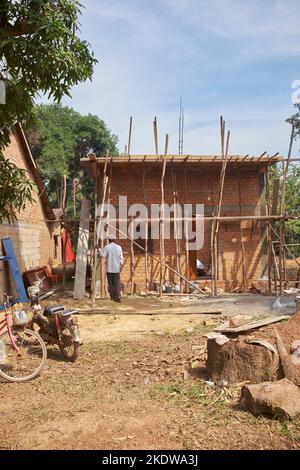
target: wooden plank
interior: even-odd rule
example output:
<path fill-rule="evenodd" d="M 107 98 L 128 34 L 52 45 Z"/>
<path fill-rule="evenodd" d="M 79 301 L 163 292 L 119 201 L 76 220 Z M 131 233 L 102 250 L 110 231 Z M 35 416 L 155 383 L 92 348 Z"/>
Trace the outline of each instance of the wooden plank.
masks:
<path fill-rule="evenodd" d="M 83 197 L 81 207 L 81 214 L 78 239 L 76 261 L 75 281 L 74 286 L 74 299 L 80 300 L 84 299 L 85 291 L 87 260 L 89 240 L 89 233 L 90 213 L 91 203 L 87 198 Z"/>
<path fill-rule="evenodd" d="M 228 333 L 237 333 L 247 331 L 265 326 L 273 323 L 280 322 L 280 321 L 289 319 L 292 317 L 285 315 L 282 316 L 278 316 L 270 317 L 250 323 L 245 324 L 234 328 L 230 328 L 230 327 L 226 325 L 229 325 L 229 321 L 224 323 L 225 324 L 221 325 L 214 329 L 215 332 Z"/>

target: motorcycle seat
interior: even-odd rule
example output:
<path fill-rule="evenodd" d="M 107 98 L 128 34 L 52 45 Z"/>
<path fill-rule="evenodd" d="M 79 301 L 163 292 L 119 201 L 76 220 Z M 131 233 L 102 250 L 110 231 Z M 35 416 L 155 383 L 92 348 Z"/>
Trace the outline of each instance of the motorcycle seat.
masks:
<path fill-rule="evenodd" d="M 65 309 L 65 307 L 61 305 L 53 305 L 45 308 L 43 313 L 45 317 L 46 316 L 55 315 L 64 311 Z"/>
<path fill-rule="evenodd" d="M 74 310 L 70 309 L 69 310 L 65 310 L 57 312 L 58 314 L 62 316 L 66 316 L 76 314 L 78 314 L 78 311 L 73 309 Z"/>

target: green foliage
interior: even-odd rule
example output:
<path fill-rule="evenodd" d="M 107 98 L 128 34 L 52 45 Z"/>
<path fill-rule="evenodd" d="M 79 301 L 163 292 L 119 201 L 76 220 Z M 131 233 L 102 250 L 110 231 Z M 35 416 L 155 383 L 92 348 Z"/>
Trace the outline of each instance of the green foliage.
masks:
<path fill-rule="evenodd" d="M 6 105 L 0 106 L 0 145 L 6 145 L 9 140 L 9 130 L 16 121 L 27 121 L 33 114 L 33 100 L 37 93 L 44 93 L 59 102 L 64 95 L 70 95 L 71 87 L 92 77 L 94 64 L 96 60 L 90 50 L 88 43 L 78 38 L 77 34 L 79 28 L 78 17 L 81 12 L 81 4 L 76 0 L 1 0 L 0 9 L 0 80 L 5 81 L 7 93 Z"/>
<path fill-rule="evenodd" d="M 6 159 L 0 153 L 0 176 L 1 174 L 0 183 L 0 223 L 5 219 L 11 222 L 16 218 L 16 212 L 18 212 L 24 208 L 27 202 L 31 203 L 34 201 L 32 192 L 35 188 L 35 184 L 28 178 L 27 173 L 24 169 L 17 168 L 13 163 Z"/>
<path fill-rule="evenodd" d="M 294 105 L 297 110 L 297 112 L 285 121 L 288 122 L 290 124 L 294 124 L 295 131 L 295 135 L 296 137 L 300 135 L 300 103 Z"/>
<path fill-rule="evenodd" d="M 0 172 L 1 176 L 0 187 L 0 220 L 7 218 L 11 219 L 15 217 L 15 212 L 24 207 L 26 200 L 31 202 L 31 189 L 32 185 L 24 172 L 5 160 L 2 152 L 4 147 L 9 144 L 9 133 L 16 121 L 24 123 L 30 121 L 34 114 L 34 99 L 38 93 L 46 94 L 59 102 L 64 95 L 70 96 L 71 87 L 92 77 L 94 64 L 97 62 L 93 55 L 87 42 L 80 39 L 77 35 L 79 28 L 78 18 L 81 12 L 81 4 L 76 0 L 1 0 L 0 5 L 0 81 L 4 82 L 6 87 L 6 104 L 0 104 Z"/>
<path fill-rule="evenodd" d="M 33 154 L 40 170 L 49 194 L 51 202 L 58 207 L 61 205 L 63 176 L 67 176 L 68 182 L 67 201 L 69 201 L 69 207 L 72 208 L 73 201 L 72 196 L 72 181 L 76 179 L 77 185 L 78 204 L 82 193 L 90 195 L 92 185 L 80 165 L 80 159 L 87 156 L 90 151 L 94 152 L 98 155 L 106 155 L 107 151 L 112 155 L 117 155 L 117 137 L 110 132 L 104 122 L 96 116 L 90 114 L 85 117 L 71 108 L 57 104 L 35 106 L 35 113 L 36 118 L 35 125 L 26 131 Z"/>

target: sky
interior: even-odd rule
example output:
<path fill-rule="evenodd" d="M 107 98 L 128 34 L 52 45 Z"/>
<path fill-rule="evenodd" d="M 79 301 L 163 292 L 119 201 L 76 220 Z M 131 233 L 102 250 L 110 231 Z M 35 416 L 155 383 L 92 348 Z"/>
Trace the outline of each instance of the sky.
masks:
<path fill-rule="evenodd" d="M 185 115 L 184 142 L 184 154 L 211 154 L 220 153 L 219 119 L 222 114 L 231 135 L 229 153 L 259 155 L 266 151 L 271 155 L 277 152 L 285 155 L 288 150 L 290 127 L 284 120 L 295 112 L 292 102 L 292 82 L 300 79 L 300 0 L 80 0 L 85 7 L 81 18 L 81 37 L 88 41 L 98 61 L 92 82 L 86 82 L 72 88 L 72 100 L 66 97 L 63 102 L 84 114 L 97 114 L 119 138 L 119 148 L 122 152 L 128 140 L 129 117 L 133 115 L 131 154 L 155 153 L 152 125 L 153 119 L 157 115 L 159 134 L 159 151 L 163 153 L 165 134 L 169 134 L 169 153 L 178 153 L 178 134 L 179 100 L 182 95 Z M 298 141 L 294 147 L 294 155 L 298 155 L 299 145 Z"/>

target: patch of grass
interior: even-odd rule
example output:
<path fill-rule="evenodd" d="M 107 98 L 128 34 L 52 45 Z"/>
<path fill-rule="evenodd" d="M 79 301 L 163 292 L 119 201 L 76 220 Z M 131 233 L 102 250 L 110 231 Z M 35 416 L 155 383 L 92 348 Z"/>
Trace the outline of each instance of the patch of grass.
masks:
<path fill-rule="evenodd" d="M 173 383 L 175 384 L 159 384 L 154 387 L 156 392 L 165 396 L 168 396 L 172 394 L 180 394 L 181 392 L 181 388 L 179 384 Z"/>
<path fill-rule="evenodd" d="M 297 441 L 300 442 L 300 419 L 299 418 L 289 421 L 279 421 L 276 430 L 279 435 L 293 441 Z"/>
<path fill-rule="evenodd" d="M 194 325 L 190 325 L 192 326 L 187 328 L 193 328 L 192 332 L 187 332 L 186 329 L 179 332 L 178 335 L 184 336 L 189 337 L 187 336 L 192 336 L 198 334 L 205 334 L 210 332 L 218 325 L 205 325 L 201 322 Z"/>
<path fill-rule="evenodd" d="M 197 403 L 201 403 L 205 402 L 207 398 L 207 393 L 205 392 L 205 388 L 201 383 L 197 383 L 195 384 L 189 385 L 185 390 L 184 394 L 185 394 L 187 398 L 192 400 Z"/>

